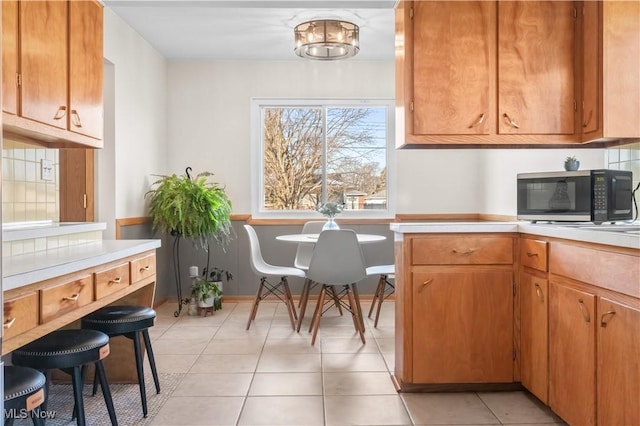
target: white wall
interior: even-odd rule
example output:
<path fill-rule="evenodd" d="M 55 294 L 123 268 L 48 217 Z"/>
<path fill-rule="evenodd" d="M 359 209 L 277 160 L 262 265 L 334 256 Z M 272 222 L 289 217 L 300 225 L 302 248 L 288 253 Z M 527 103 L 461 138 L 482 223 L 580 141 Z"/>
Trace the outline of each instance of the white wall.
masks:
<path fill-rule="evenodd" d="M 114 115 L 113 139 L 104 143 L 113 143 L 113 160 L 105 159 L 105 162 L 115 161 L 115 165 L 99 164 L 98 187 L 115 182 L 115 218 L 141 217 L 146 215 L 144 195 L 149 189 L 152 182 L 156 180 L 152 175 L 167 173 L 167 61 L 141 37 L 109 9 L 104 9 L 104 57 L 113 65 Z"/>
<path fill-rule="evenodd" d="M 214 180 L 226 185 L 236 214 L 251 214 L 250 125 L 250 101 L 252 97 L 301 98 L 391 98 L 395 97 L 394 66 L 392 61 L 378 62 L 349 61 L 339 62 L 287 61 L 278 62 L 252 61 L 204 61 L 200 62 L 170 62 L 168 68 L 169 134 L 168 167 L 171 173 L 182 174 L 188 165 L 197 173 L 206 170 L 215 173 Z M 578 155 L 583 169 L 604 167 L 604 155 L 602 150 L 469 149 L 413 149 L 397 151 L 397 213 L 484 213 L 516 215 L 515 181 L 517 172 L 561 170 L 566 155 Z"/>

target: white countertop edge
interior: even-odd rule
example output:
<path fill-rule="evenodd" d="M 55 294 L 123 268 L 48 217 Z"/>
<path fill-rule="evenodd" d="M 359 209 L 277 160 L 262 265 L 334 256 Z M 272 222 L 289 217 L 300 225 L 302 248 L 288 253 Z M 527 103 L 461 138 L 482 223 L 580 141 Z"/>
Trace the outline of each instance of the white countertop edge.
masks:
<path fill-rule="evenodd" d="M 2 289 L 5 291 L 42 281 L 114 261 L 161 247 L 161 240 L 106 240 L 93 243 L 79 245 L 10 257 L 3 259 L 3 268 Z"/>
<path fill-rule="evenodd" d="M 612 231 L 608 232 L 601 230 L 591 230 L 573 226 L 564 226 L 560 224 L 533 224 L 529 222 L 435 222 L 413 223 L 408 222 L 404 223 L 390 223 L 390 229 L 398 234 L 421 233 L 462 233 L 513 232 L 524 233 L 606 245 L 636 249 L 640 249 L 640 235 Z"/>
<path fill-rule="evenodd" d="M 52 224 L 51 226 L 40 226 L 11 229 L 3 229 L 2 233 L 2 241 L 7 242 L 55 236 L 75 234 L 84 232 L 101 231 L 106 230 L 106 223 L 102 222 L 71 222 L 67 223 Z"/>

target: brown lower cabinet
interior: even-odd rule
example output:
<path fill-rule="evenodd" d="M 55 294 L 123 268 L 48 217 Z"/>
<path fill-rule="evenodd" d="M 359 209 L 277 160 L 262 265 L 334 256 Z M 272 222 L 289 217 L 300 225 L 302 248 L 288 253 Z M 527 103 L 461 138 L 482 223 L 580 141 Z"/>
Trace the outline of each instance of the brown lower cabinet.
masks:
<path fill-rule="evenodd" d="M 549 295 L 550 299 L 549 306 L 549 407 L 571 425 L 593 425 L 595 421 L 595 361 L 595 345 L 596 299 L 594 295 L 567 287 L 551 281 Z"/>

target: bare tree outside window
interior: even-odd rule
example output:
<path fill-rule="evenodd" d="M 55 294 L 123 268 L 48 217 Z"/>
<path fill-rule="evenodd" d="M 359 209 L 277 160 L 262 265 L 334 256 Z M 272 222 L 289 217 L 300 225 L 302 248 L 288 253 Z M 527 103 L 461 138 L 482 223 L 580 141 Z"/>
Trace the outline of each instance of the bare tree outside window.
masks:
<path fill-rule="evenodd" d="M 386 209 L 387 203 L 386 155 L 387 143 L 387 107 L 266 107 L 262 107 L 263 141 L 264 192 L 263 209 L 268 210 L 309 210 L 326 201 L 344 202 L 347 210 Z"/>

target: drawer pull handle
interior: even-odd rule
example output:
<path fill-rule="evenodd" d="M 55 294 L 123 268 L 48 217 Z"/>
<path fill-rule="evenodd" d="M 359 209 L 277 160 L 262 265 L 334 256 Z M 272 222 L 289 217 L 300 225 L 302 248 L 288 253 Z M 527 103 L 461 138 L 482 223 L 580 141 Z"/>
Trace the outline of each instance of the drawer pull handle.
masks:
<path fill-rule="evenodd" d="M 540 300 L 542 302 L 544 302 L 544 297 L 543 293 L 539 284 L 535 283 L 535 288 L 537 296 Z"/>
<path fill-rule="evenodd" d="M 16 320 L 15 316 L 14 318 L 10 318 L 5 321 L 3 325 L 4 330 L 5 329 L 9 329 L 13 325 Z"/>
<path fill-rule="evenodd" d="M 63 118 L 66 114 L 66 106 L 60 106 L 56 112 L 53 118 L 55 120 L 59 120 Z"/>
<path fill-rule="evenodd" d="M 75 110 L 71 110 L 71 120 L 73 125 L 77 127 L 82 127 L 82 125 L 78 112 Z"/>
<path fill-rule="evenodd" d="M 528 253 L 526 253 L 528 257 L 538 257 L 538 253 L 526 252 Z"/>
<path fill-rule="evenodd" d="M 583 128 L 587 128 L 590 123 L 593 115 L 593 110 L 590 110 L 589 113 L 587 120 L 583 123 Z"/>
<path fill-rule="evenodd" d="M 590 315 L 582 299 L 579 299 L 578 301 L 583 317 L 588 324 L 590 321 Z"/>
<path fill-rule="evenodd" d="M 611 317 L 617 313 L 614 311 L 609 311 L 605 313 L 604 313 L 601 318 L 601 326 L 602 328 L 606 328 L 607 324 L 607 320 Z"/>
<path fill-rule="evenodd" d="M 115 284 L 120 284 L 122 280 L 121 281 L 121 277 L 117 277 L 112 280 L 110 280 L 108 284 L 110 285 Z"/>
<path fill-rule="evenodd" d="M 475 249 L 471 248 L 470 248 L 463 252 L 459 252 L 456 248 L 452 249 L 452 253 L 457 254 L 469 255 L 475 252 Z"/>
<path fill-rule="evenodd" d="M 482 113 L 475 122 L 468 126 L 470 127 L 467 128 L 472 128 L 476 127 L 480 125 L 484 122 L 485 118 L 486 117 L 484 113 Z"/>
<path fill-rule="evenodd" d="M 140 272 L 150 271 L 151 267 L 150 269 L 150 266 L 146 265 L 148 266 L 145 266 L 141 268 L 140 267 Z"/>
<path fill-rule="evenodd" d="M 78 293 L 76 293 L 69 297 L 63 297 L 62 300 L 65 301 L 77 302 L 77 301 L 79 298 L 80 294 Z"/>
<path fill-rule="evenodd" d="M 421 286 L 418 291 L 419 293 L 421 292 L 428 286 L 433 282 L 433 278 L 432 278 L 425 281 L 421 284 Z"/>

